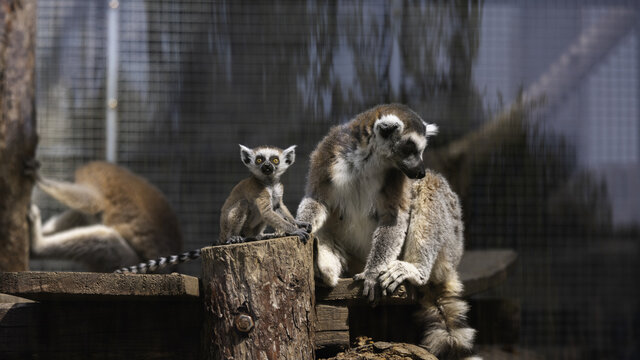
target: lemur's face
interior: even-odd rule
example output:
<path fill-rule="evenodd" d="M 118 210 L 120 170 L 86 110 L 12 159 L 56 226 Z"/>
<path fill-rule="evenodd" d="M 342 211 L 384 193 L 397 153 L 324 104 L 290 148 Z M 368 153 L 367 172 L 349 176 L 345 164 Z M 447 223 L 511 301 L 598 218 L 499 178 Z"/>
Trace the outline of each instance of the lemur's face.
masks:
<path fill-rule="evenodd" d="M 376 138 L 376 144 L 379 152 L 389 159 L 393 165 L 399 169 L 408 177 L 412 179 L 419 179 L 425 177 L 425 169 L 422 156 L 424 150 L 427 144 L 427 137 L 437 134 L 437 126 L 433 124 L 428 124 L 418 118 L 405 119 L 402 121 L 398 116 L 391 114 L 380 117 L 374 124 L 374 131 Z"/>
<path fill-rule="evenodd" d="M 247 166 L 254 176 L 262 180 L 273 180 L 279 178 L 295 160 L 295 145 L 283 150 L 273 147 L 262 146 L 252 149 L 250 149 L 240 144 L 241 152 L 241 161 Z"/>

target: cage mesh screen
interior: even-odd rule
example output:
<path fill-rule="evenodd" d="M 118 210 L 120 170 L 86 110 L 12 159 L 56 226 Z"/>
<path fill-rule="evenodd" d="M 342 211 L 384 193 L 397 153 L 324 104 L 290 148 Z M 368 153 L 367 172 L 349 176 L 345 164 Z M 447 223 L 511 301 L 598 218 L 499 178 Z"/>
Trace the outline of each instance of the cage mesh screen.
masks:
<path fill-rule="evenodd" d="M 506 283 L 481 297 L 514 297 L 522 302 L 521 346 L 535 350 L 545 358 L 570 359 L 599 358 L 624 359 L 638 358 L 638 271 L 640 152 L 640 62 L 639 5 L 632 1 L 501 1 L 432 3 L 428 1 L 305 2 L 293 1 L 129 1 L 119 3 L 118 123 L 117 161 L 153 182 L 166 194 L 179 216 L 187 249 L 206 246 L 218 237 L 219 209 L 232 187 L 249 173 L 240 161 L 238 144 L 287 146 L 298 144 L 296 162 L 283 178 L 286 204 L 294 211 L 303 194 L 309 154 L 331 127 L 380 102 L 403 102 L 440 127 L 441 133 L 428 143 L 429 165 L 443 172 L 463 201 L 467 248 L 515 248 L 520 258 Z M 37 106 L 41 143 L 38 152 L 46 176 L 71 180 L 74 168 L 90 160 L 105 158 L 107 2 L 40 0 L 38 5 Z M 544 89 L 545 100 L 516 111 L 499 136 L 486 139 L 460 158 L 446 158 L 448 145 L 475 135 L 482 137 L 484 127 L 515 107 L 535 86 Z M 44 208 L 45 218 L 63 208 L 39 192 L 34 200 Z M 31 268 L 57 269 L 70 267 L 67 263 L 38 261 Z M 182 272 L 199 274 L 199 262 L 181 267 Z"/>

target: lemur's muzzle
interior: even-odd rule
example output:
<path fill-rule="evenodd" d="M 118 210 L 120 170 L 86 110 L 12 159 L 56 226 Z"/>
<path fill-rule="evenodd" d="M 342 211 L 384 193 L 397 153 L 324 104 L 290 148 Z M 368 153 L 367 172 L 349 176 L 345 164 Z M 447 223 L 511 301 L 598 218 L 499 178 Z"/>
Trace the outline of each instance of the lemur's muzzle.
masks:
<path fill-rule="evenodd" d="M 261 172 L 266 175 L 269 175 L 273 173 L 275 169 L 273 165 L 269 163 L 265 163 L 265 164 L 261 166 Z"/>
<path fill-rule="evenodd" d="M 406 176 L 412 179 L 421 179 L 425 177 L 426 173 L 426 171 L 423 165 L 411 168 L 401 166 L 400 169 Z"/>

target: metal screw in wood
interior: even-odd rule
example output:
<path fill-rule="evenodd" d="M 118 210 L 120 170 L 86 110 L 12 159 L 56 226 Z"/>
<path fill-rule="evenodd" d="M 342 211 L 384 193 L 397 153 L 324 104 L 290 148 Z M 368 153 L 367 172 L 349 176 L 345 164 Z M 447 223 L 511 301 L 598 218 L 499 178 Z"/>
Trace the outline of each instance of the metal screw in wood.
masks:
<path fill-rule="evenodd" d="M 254 322 L 251 316 L 250 315 L 241 313 L 241 314 L 236 315 L 235 320 L 235 326 L 238 331 L 245 333 L 247 333 L 252 330 L 254 326 Z"/>

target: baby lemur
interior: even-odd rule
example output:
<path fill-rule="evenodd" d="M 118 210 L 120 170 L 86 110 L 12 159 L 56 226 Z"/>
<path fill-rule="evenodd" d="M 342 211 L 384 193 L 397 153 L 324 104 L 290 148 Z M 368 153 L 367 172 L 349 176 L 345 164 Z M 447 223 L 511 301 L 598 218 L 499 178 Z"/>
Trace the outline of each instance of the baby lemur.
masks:
<path fill-rule="evenodd" d="M 416 113 L 406 106 L 398 104 L 377 106 L 358 115 L 348 123 L 333 127 L 312 153 L 305 197 L 298 207 L 298 220 L 311 223 L 317 239 L 317 274 L 328 286 L 336 286 L 340 276 L 348 272 L 357 273 L 353 278 L 363 281 L 363 295 L 374 301 L 381 295 L 393 292 L 400 283 L 407 281 L 418 286 L 425 296 L 420 300 L 422 308 L 418 315 L 425 324 L 423 344 L 440 359 L 473 358 L 472 346 L 475 331 L 466 324 L 467 304 L 460 298 L 462 286 L 456 269 L 463 253 L 463 227 L 459 200 L 443 177 L 425 169 L 422 158 L 428 137 L 437 134 L 437 126 L 425 123 Z"/>
<path fill-rule="evenodd" d="M 284 150 L 274 147 L 263 146 L 252 149 L 240 145 L 242 162 L 248 167 L 252 175 L 235 186 L 226 200 L 221 210 L 220 225 L 221 229 L 218 244 L 230 244 L 262 239 L 266 239 L 283 235 L 295 235 L 305 242 L 309 239 L 311 228 L 310 224 L 296 220 L 291 214 L 282 201 L 283 187 L 280 181 L 280 177 L 295 160 L 295 145 Z M 155 270 L 168 264 L 179 263 L 200 257 L 200 249 L 177 255 L 156 259 L 130 267 L 121 268 L 116 272 L 126 272 L 143 273 Z M 268 225 L 275 230 L 275 234 L 265 234 L 264 230 Z"/>
<path fill-rule="evenodd" d="M 263 146 L 252 149 L 240 145 L 241 160 L 253 175 L 243 180 L 235 186 L 221 209 L 219 244 L 226 244 L 243 242 L 247 240 L 262 239 L 274 236 L 285 235 L 292 235 L 299 236 L 305 243 L 309 238 L 310 224 L 295 219 L 282 201 L 283 193 L 283 187 L 280 181 L 280 176 L 295 162 L 295 145 L 283 150 L 273 147 Z M 264 230 L 268 225 L 275 230 L 275 235 L 264 234 Z"/>
<path fill-rule="evenodd" d="M 71 209 L 54 216 L 42 226 L 39 209 L 33 204 L 30 214 L 31 230 L 31 254 L 37 257 L 67 259 L 75 260 L 84 264 L 92 271 L 109 272 L 126 265 L 131 265 L 161 256 L 179 252 L 182 247 L 182 236 L 177 218 L 165 196 L 151 183 L 120 166 L 104 162 L 92 162 L 77 169 L 75 173 L 75 183 L 58 181 L 42 177 L 37 170 L 37 163 L 35 161 L 27 165 L 27 174 L 35 177 L 38 187 Z"/>

